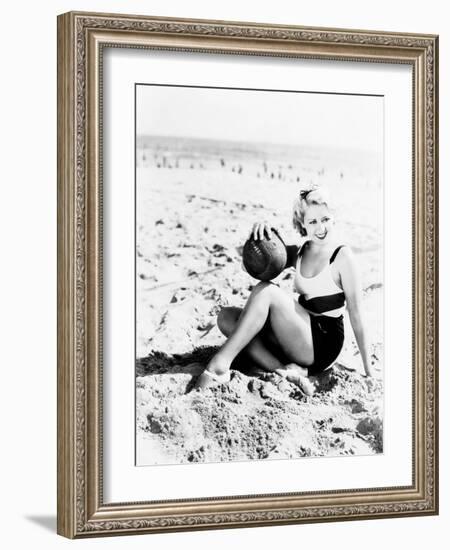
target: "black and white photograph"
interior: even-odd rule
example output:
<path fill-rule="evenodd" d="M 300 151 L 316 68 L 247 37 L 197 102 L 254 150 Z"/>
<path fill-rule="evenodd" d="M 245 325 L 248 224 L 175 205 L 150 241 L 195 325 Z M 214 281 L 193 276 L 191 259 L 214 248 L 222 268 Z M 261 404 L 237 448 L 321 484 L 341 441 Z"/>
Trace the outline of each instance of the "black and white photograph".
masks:
<path fill-rule="evenodd" d="M 136 172 L 136 462 L 138 466 L 369 455 L 383 453 L 383 312 L 383 97 L 377 95 L 159 85 L 144 82 L 135 88 Z"/>

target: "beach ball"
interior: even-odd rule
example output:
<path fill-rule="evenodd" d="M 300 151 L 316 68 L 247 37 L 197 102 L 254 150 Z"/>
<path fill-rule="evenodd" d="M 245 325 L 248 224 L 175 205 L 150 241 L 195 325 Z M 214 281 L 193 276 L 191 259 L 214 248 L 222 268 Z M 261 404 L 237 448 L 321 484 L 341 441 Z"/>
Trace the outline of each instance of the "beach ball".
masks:
<path fill-rule="evenodd" d="M 252 237 L 247 240 L 243 248 L 243 261 L 246 271 L 253 277 L 261 281 L 268 281 L 277 277 L 284 269 L 287 263 L 287 250 L 284 243 L 276 231 L 272 229 L 270 239 L 264 238 L 260 240 L 254 240 Z"/>

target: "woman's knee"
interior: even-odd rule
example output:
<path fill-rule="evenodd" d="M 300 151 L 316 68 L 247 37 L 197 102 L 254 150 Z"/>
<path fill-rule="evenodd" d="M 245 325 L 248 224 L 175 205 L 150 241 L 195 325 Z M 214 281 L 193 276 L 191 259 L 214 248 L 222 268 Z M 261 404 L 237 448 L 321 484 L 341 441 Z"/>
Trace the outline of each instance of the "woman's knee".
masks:
<path fill-rule="evenodd" d="M 220 311 L 217 318 L 217 324 L 220 331 L 227 337 L 233 330 L 237 321 L 242 310 L 236 307 L 223 307 Z"/>
<path fill-rule="evenodd" d="M 252 294 L 256 295 L 262 293 L 267 296 L 271 298 L 279 299 L 280 296 L 283 295 L 283 292 L 278 285 L 273 283 L 269 281 L 270 282 L 259 282 L 253 289 Z"/>
<path fill-rule="evenodd" d="M 274 286 L 276 286 L 275 284 L 270 281 L 260 281 L 254 286 L 254 290 L 259 290 L 259 291 L 267 289 L 269 289 Z"/>

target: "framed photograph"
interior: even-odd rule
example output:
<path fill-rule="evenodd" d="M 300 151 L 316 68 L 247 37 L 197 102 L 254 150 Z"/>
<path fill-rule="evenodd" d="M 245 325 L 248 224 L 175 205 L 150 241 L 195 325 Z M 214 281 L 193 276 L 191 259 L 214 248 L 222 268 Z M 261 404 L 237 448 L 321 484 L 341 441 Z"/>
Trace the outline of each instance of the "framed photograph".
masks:
<path fill-rule="evenodd" d="M 95 536 L 438 514 L 438 282 L 437 278 L 438 198 L 438 36 L 427 35 L 71 12 L 58 17 L 58 533 L 71 538 Z"/>

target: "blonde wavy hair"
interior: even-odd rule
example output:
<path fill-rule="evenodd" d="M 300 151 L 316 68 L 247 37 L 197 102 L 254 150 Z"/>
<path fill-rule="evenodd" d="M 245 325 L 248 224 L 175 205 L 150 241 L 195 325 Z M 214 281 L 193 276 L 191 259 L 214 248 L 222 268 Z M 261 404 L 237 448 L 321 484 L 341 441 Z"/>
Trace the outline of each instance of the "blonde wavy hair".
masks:
<path fill-rule="evenodd" d="M 307 234 L 304 224 L 304 219 L 307 208 L 312 205 L 324 205 L 330 208 L 329 199 L 329 194 L 327 190 L 318 186 L 310 189 L 300 191 L 293 205 L 293 227 L 299 232 L 301 236 L 306 236 Z"/>

